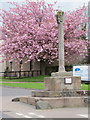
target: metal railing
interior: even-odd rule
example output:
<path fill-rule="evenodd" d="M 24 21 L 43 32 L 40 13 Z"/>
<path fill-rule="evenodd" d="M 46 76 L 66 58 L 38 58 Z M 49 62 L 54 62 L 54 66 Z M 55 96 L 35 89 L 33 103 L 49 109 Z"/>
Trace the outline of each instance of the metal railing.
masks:
<path fill-rule="evenodd" d="M 32 70 L 30 71 L 12 71 L 4 72 L 0 72 L 0 76 L 2 76 L 2 77 L 11 79 L 14 78 L 18 78 L 29 77 L 33 77 L 41 75 L 41 71 L 39 70 Z"/>

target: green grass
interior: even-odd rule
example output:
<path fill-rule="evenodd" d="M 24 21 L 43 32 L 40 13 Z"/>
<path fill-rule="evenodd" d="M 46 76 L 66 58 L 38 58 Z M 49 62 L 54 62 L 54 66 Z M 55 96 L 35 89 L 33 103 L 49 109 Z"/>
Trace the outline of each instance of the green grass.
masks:
<path fill-rule="evenodd" d="M 31 83 L 0 83 L 0 85 L 8 86 L 15 87 L 25 88 L 38 89 L 44 89 L 44 83 L 33 83 L 29 82 Z"/>
<path fill-rule="evenodd" d="M 43 76 L 33 77 L 28 78 L 14 79 L 0 79 L 1 80 L 5 82 L 30 82 L 28 83 L 0 83 L 0 85 L 8 86 L 15 87 L 25 88 L 38 89 L 44 89 L 44 82 L 43 84 L 44 80 L 44 77 L 49 77 L 45 75 L 41 75 Z M 32 82 L 33 82 L 33 83 L 32 84 Z M 40 82 L 41 82 L 41 83 L 40 84 Z"/>
<path fill-rule="evenodd" d="M 44 89 L 44 83 L 42 82 L 43 83 L 33 82 L 34 83 L 31 82 L 29 83 L 0 83 L 0 85 L 8 86 L 15 87 L 25 88 L 38 89 Z M 82 90 L 90 90 L 90 85 L 82 84 Z"/>
<path fill-rule="evenodd" d="M 48 77 L 48 75 L 43 75 L 36 77 L 24 78 L 12 79 L 3 79 L 5 78 L 0 79 L 0 81 L 3 80 L 1 81 L 14 82 L 44 82 L 44 77 Z"/>
<path fill-rule="evenodd" d="M 83 84 L 82 85 L 82 90 L 90 90 L 90 83 L 89 85 Z"/>

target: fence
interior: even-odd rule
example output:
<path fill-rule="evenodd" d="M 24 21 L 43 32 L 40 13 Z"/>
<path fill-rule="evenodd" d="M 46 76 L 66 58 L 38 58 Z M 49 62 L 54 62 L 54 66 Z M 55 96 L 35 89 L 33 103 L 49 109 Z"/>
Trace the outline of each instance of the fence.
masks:
<path fill-rule="evenodd" d="M 17 78 L 28 77 L 32 77 L 41 75 L 41 74 L 40 70 L 33 70 L 31 71 L 12 71 L 4 72 L 0 72 L 0 76 L 3 76 L 5 78 L 10 78 L 8 79 Z"/>

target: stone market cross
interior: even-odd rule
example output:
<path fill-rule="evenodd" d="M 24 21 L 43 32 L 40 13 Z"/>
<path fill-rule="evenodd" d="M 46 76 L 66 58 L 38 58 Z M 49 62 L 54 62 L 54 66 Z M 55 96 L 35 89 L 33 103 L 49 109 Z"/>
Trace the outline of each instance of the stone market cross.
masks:
<path fill-rule="evenodd" d="M 90 94 L 87 90 L 86 92 L 82 90 L 81 89 L 81 77 L 79 77 L 73 76 L 72 72 L 66 72 L 64 66 L 64 32 L 63 27 L 64 19 L 64 12 L 62 11 L 57 11 L 56 17 L 58 26 L 58 31 L 59 49 L 59 68 L 58 72 L 54 73 L 51 74 L 51 77 L 48 77 L 44 78 L 44 80 L 45 90 L 40 91 L 34 90 L 36 91 L 32 91 L 32 96 L 17 98 L 20 100 L 18 101 L 24 102 L 28 104 L 34 105 L 36 108 L 37 109 L 51 109 L 55 108 L 72 107 L 84 107 L 88 106 L 88 95 Z M 15 102 L 15 99 L 14 100 Z"/>

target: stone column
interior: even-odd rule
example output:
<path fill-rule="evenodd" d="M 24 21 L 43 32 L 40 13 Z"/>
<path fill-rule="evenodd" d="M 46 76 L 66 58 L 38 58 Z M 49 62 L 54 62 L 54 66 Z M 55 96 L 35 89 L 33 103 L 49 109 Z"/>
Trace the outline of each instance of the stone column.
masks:
<path fill-rule="evenodd" d="M 58 29 L 58 33 L 59 47 L 59 71 L 57 72 L 64 72 L 65 71 L 64 62 L 64 32 L 63 28 L 64 18 L 63 20 L 64 16 L 64 13 L 61 11 L 60 11 L 56 14 L 58 14 L 57 17 Z"/>
<path fill-rule="evenodd" d="M 59 48 L 58 47 L 59 55 L 59 68 L 58 73 L 60 73 L 65 72 L 64 61 L 64 31 L 63 27 L 64 21 L 64 12 L 62 11 L 57 11 L 56 16 L 56 18 L 58 26 L 58 34 Z M 53 76 L 53 73 L 52 74 Z M 57 73 L 56 72 L 56 74 L 57 74 Z"/>

